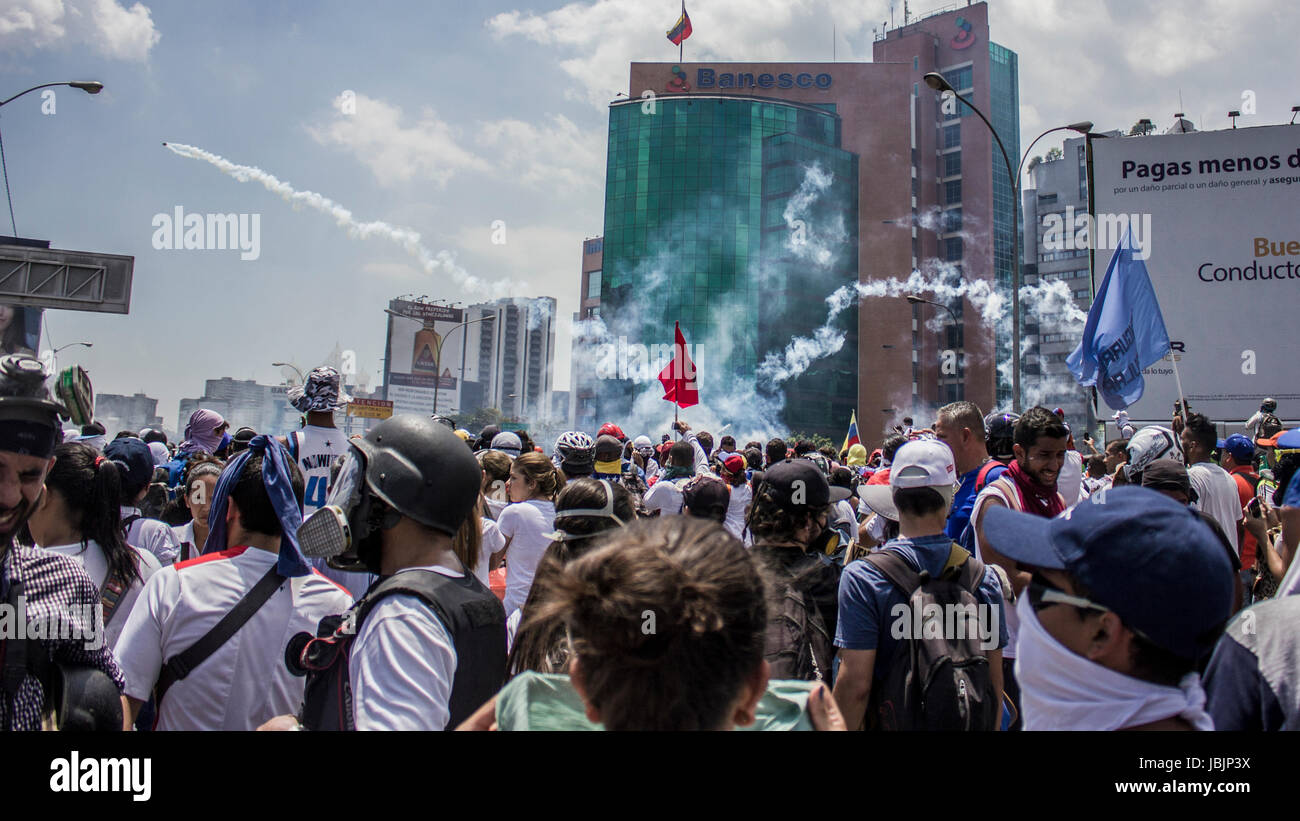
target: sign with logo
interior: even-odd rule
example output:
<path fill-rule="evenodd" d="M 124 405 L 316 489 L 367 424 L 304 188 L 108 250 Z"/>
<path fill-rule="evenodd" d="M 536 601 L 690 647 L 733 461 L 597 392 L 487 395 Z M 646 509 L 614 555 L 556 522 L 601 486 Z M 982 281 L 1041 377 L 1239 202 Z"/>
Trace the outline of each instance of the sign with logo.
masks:
<path fill-rule="evenodd" d="M 959 30 L 956 36 L 954 36 L 950 42 L 951 49 L 962 50 L 969 48 L 975 43 L 976 39 L 973 33 L 973 25 L 963 17 L 959 16 L 955 20 L 956 25 Z"/>
<path fill-rule="evenodd" d="M 397 402 L 395 413 L 430 413 L 435 404 L 434 391 L 438 392 L 437 407 L 449 409 L 459 405 L 459 379 L 455 376 L 462 364 L 464 332 L 452 333 L 464 320 L 464 309 L 393 299 L 390 303 L 388 342 L 385 369 L 386 398 Z"/>
<path fill-rule="evenodd" d="M 347 416 L 384 419 L 389 418 L 393 415 L 394 401 L 357 398 L 349 403 L 347 409 Z"/>
<path fill-rule="evenodd" d="M 814 88 L 826 90 L 832 87 L 833 79 L 829 73 L 814 74 L 807 72 L 760 73 L 744 72 L 719 72 L 710 68 L 698 68 L 696 88 L 701 90 L 708 89 L 750 89 L 754 88 L 767 89 Z"/>
<path fill-rule="evenodd" d="M 1145 264 L 1171 339 L 1177 359 L 1183 390 L 1191 408 L 1218 422 L 1239 425 L 1257 411 L 1264 396 L 1278 399 L 1281 419 L 1300 417 L 1300 359 L 1287 339 L 1300 299 L 1300 157 L 1296 127 L 1279 125 L 1159 136 L 1094 141 L 1096 244 L 1116 233 L 1104 223 L 1120 223 L 1147 254 Z M 1145 392 L 1128 410 L 1133 421 L 1166 423 L 1179 390 L 1171 362 L 1159 361 L 1144 370 Z M 1096 253 L 1097 285 L 1101 281 L 1112 252 L 1099 247 Z"/>

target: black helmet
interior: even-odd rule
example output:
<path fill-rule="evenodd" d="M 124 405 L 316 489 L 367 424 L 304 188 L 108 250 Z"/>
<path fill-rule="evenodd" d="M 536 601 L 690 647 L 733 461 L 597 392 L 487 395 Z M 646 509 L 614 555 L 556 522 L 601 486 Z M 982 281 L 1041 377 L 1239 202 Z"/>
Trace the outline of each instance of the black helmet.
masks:
<path fill-rule="evenodd" d="M 455 422 L 449 417 L 442 415 L 432 415 L 431 417 L 434 421 L 439 423 L 454 431 L 456 427 Z"/>
<path fill-rule="evenodd" d="M 45 385 L 48 375 L 42 363 L 33 357 L 21 354 L 11 354 L 0 358 L 0 420 L 20 420 L 47 424 L 57 430 L 62 428 L 60 417 L 69 418 L 70 414 L 66 406 L 52 399 Z"/>
<path fill-rule="evenodd" d="M 1272 398 L 1266 398 L 1261 405 L 1261 410 L 1266 413 L 1274 413 L 1277 408 L 1277 401 Z"/>
<path fill-rule="evenodd" d="M 994 412 L 987 415 L 984 420 L 984 425 L 986 433 L 986 445 L 990 456 L 999 459 L 1009 459 L 1013 457 L 1012 447 L 1014 438 L 1014 429 L 1020 417 L 1016 413 L 1002 412 Z"/>
<path fill-rule="evenodd" d="M 452 430 L 430 418 L 412 415 L 400 415 L 384 420 L 369 431 L 364 438 L 351 440 L 351 444 L 365 456 L 365 479 L 369 491 L 399 513 L 431 528 L 454 535 L 471 512 L 478 497 L 482 474 L 477 460 Z"/>

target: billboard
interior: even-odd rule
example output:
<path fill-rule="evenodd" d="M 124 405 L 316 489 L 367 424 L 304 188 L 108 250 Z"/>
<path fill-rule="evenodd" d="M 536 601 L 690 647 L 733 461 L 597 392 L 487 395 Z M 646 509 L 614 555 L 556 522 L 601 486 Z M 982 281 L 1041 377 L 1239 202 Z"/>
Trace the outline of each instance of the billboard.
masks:
<path fill-rule="evenodd" d="M 1261 399 L 1270 395 L 1279 401 L 1278 415 L 1285 419 L 1300 419 L 1300 359 L 1286 339 L 1300 306 L 1300 129 L 1285 125 L 1206 132 L 1093 141 L 1097 286 L 1124 225 L 1131 226 L 1161 308 L 1188 404 L 1214 421 L 1240 424 L 1258 410 Z M 1145 393 L 1128 411 L 1133 421 L 1168 423 L 1178 393 L 1171 356 L 1144 370 Z"/>
<path fill-rule="evenodd" d="M 385 362 L 385 398 L 393 403 L 393 414 L 432 414 L 435 409 L 442 414 L 449 414 L 459 410 L 460 386 L 463 364 L 462 353 L 464 334 L 449 333 L 463 322 L 463 309 L 403 300 L 393 300 L 389 302 L 387 346 Z"/>

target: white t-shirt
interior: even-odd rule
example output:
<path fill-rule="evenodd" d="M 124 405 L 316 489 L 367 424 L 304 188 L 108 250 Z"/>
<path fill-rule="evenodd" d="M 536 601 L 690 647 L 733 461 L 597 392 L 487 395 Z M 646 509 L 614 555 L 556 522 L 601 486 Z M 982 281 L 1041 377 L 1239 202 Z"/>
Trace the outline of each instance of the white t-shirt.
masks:
<path fill-rule="evenodd" d="M 1082 455 L 1078 451 L 1067 450 L 1064 455 L 1064 460 L 1057 479 L 1057 491 L 1064 497 L 1066 507 L 1074 506 L 1080 499 L 1081 488 L 1083 477 Z"/>
<path fill-rule="evenodd" d="M 1235 552 L 1240 556 L 1240 547 L 1237 537 L 1237 523 L 1242 517 L 1242 508 L 1235 481 L 1229 473 L 1219 466 L 1208 462 L 1201 462 L 1188 467 L 1189 480 L 1198 497 L 1197 504 L 1198 509 L 1215 519 L 1223 530 Z"/>
<path fill-rule="evenodd" d="M 490 572 L 489 563 L 491 555 L 504 549 L 506 541 L 495 521 L 486 517 L 481 517 L 481 532 L 482 540 L 479 560 L 475 570 L 475 575 L 484 586 L 490 588 Z"/>
<path fill-rule="evenodd" d="M 694 477 L 680 477 L 672 480 L 661 478 L 648 490 L 643 500 L 647 512 L 659 511 L 661 515 L 675 515 L 681 513 L 684 503 L 684 498 L 682 488 Z"/>
<path fill-rule="evenodd" d="M 118 601 L 105 628 L 105 642 L 110 649 L 114 649 L 133 608 L 148 579 L 162 567 L 153 555 L 136 547 L 130 547 L 136 556 L 138 569 L 141 579 L 133 581 Z M 74 559 L 81 563 L 87 574 L 102 593 L 109 571 L 107 558 L 102 548 L 94 539 L 79 543 L 46 547 L 45 549 Z"/>
<path fill-rule="evenodd" d="M 974 544 L 981 560 L 990 564 L 982 549 L 978 530 L 975 526 L 982 509 L 990 498 L 996 498 L 1011 510 L 1020 510 L 1019 498 L 1014 488 L 1007 493 L 1004 489 L 1004 483 L 999 479 L 989 483 L 978 494 L 973 505 L 970 520 Z M 1016 655 L 1016 643 L 1019 630 L 1019 619 L 1014 602 L 1004 596 L 1003 616 L 1008 630 L 1008 643 L 1003 649 L 1003 657 L 1015 659 Z M 1012 482 L 1008 476 L 1007 483 Z"/>
<path fill-rule="evenodd" d="M 292 450 L 296 450 L 296 462 L 303 475 L 305 490 L 302 514 L 304 519 L 325 505 L 328 491 L 330 468 L 335 458 L 346 453 L 348 449 L 347 441 L 342 431 L 336 428 L 308 425 L 287 435 Z"/>
<path fill-rule="evenodd" d="M 353 644 L 349 660 L 349 670 L 353 699 L 354 723 L 357 730 L 444 730 L 449 719 L 449 702 L 457 666 L 457 656 L 451 636 L 431 608 L 416 595 L 394 594 L 380 600 L 367 615 Z M 398 571 L 429 570 L 451 578 L 463 578 L 462 572 L 435 565 Z"/>
<path fill-rule="evenodd" d="M 743 483 L 730 488 L 730 499 L 723 527 L 738 538 L 742 538 L 746 517 L 746 510 L 752 499 L 752 489 L 748 483 Z"/>
<path fill-rule="evenodd" d="M 173 684 L 160 705 L 158 730 L 253 730 L 274 716 L 296 713 L 302 705 L 305 679 L 290 674 L 283 655 L 290 639 L 299 632 L 315 633 L 323 616 L 345 613 L 353 600 L 344 590 L 316 573 L 283 581 L 280 587 L 230 639 L 183 679 Z M 190 648 L 224 617 L 279 559 L 275 553 L 257 548 L 237 547 L 204 556 L 153 574 L 129 617 L 115 651 L 126 678 L 126 696 L 147 701 L 166 660 Z"/>
<path fill-rule="evenodd" d="M 456 648 L 446 628 L 430 608 L 418 596 L 395 594 L 379 601 L 365 618 L 348 658 L 348 675 L 352 683 L 352 718 L 358 730 L 444 730 L 451 715 L 451 687 L 456 677 Z M 432 570 L 449 578 L 461 578 L 465 574 L 439 565 L 406 569 L 397 571 L 404 574 L 410 570 Z"/>
<path fill-rule="evenodd" d="M 553 532 L 555 511 L 553 503 L 547 500 L 533 499 L 507 506 L 498 517 L 497 524 L 501 534 L 509 541 L 507 556 L 507 586 L 503 604 L 507 614 L 522 607 L 527 598 L 538 563 L 551 540 L 545 534 Z"/>
<path fill-rule="evenodd" d="M 140 510 L 133 506 L 121 506 L 120 511 L 122 521 L 133 516 L 138 517 L 132 523 L 126 534 L 126 543 L 152 553 L 162 566 L 168 566 L 174 563 L 179 555 L 180 543 L 170 525 L 156 519 L 143 518 Z"/>

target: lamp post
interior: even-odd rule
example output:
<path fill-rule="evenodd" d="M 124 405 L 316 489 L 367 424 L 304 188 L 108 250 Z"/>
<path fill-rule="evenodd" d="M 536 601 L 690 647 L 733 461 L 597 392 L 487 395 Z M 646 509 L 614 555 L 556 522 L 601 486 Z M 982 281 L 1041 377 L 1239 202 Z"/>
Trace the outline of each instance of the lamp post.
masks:
<path fill-rule="evenodd" d="M 990 131 L 1002 155 L 1008 179 L 1011 185 L 1013 210 L 1011 227 L 1013 252 L 1012 259 L 1013 358 L 1012 367 L 1013 412 L 1020 413 L 1021 407 L 1020 376 L 1021 372 L 1020 315 L 1019 297 L 1020 283 L 1019 216 L 1019 169 L 1023 164 L 1023 159 L 1013 172 L 1008 153 L 995 128 L 980 109 L 959 94 L 939 72 L 929 72 L 922 78 L 929 88 L 939 92 L 947 91 L 973 111 Z M 1035 138 L 1034 143 L 1052 131 L 1066 129 L 1088 133 L 1093 123 L 1077 123 L 1070 125 L 1051 129 Z"/>
<path fill-rule="evenodd" d="M 89 94 L 98 94 L 103 88 L 103 84 L 96 81 L 62 81 L 42 84 L 25 90 L 16 94 L 1 102 L 0 107 L 30 92 L 44 88 L 58 86 L 68 86 L 82 90 Z"/>
<path fill-rule="evenodd" d="M 958 326 L 958 320 L 956 315 L 948 305 L 935 301 L 926 299 L 914 294 L 908 294 L 904 296 L 911 305 L 927 304 L 947 311 L 952 320 L 954 329 Z M 942 370 L 940 373 L 940 381 L 942 384 Z"/>
<path fill-rule="evenodd" d="M 299 384 L 305 385 L 305 379 L 300 369 L 294 365 L 286 362 L 273 362 L 271 366 L 278 367 L 287 367 L 293 369 L 298 376 L 299 380 Z"/>
<path fill-rule="evenodd" d="M 478 322 L 493 321 L 497 318 L 494 313 L 479 318 L 463 322 L 455 326 L 439 339 L 435 352 L 435 367 L 437 374 L 435 378 L 435 393 L 432 413 L 436 416 L 438 407 L 438 393 L 441 382 L 441 349 L 447 338 L 458 329 Z M 396 317 L 410 319 L 415 318 L 404 314 L 399 314 L 388 309 L 384 309 L 386 313 Z"/>
<path fill-rule="evenodd" d="M 32 91 L 55 86 L 68 86 L 80 89 L 90 94 L 98 94 L 103 88 L 103 84 L 96 81 L 62 81 L 43 84 L 29 88 L 0 102 L 1 107 Z M 13 233 L 17 237 L 16 221 L 13 214 L 12 201 L 9 191 L 6 168 L 4 172 L 6 196 L 8 201 Z M 2 141 L 0 141 L 0 166 L 3 166 L 3 148 Z"/>

